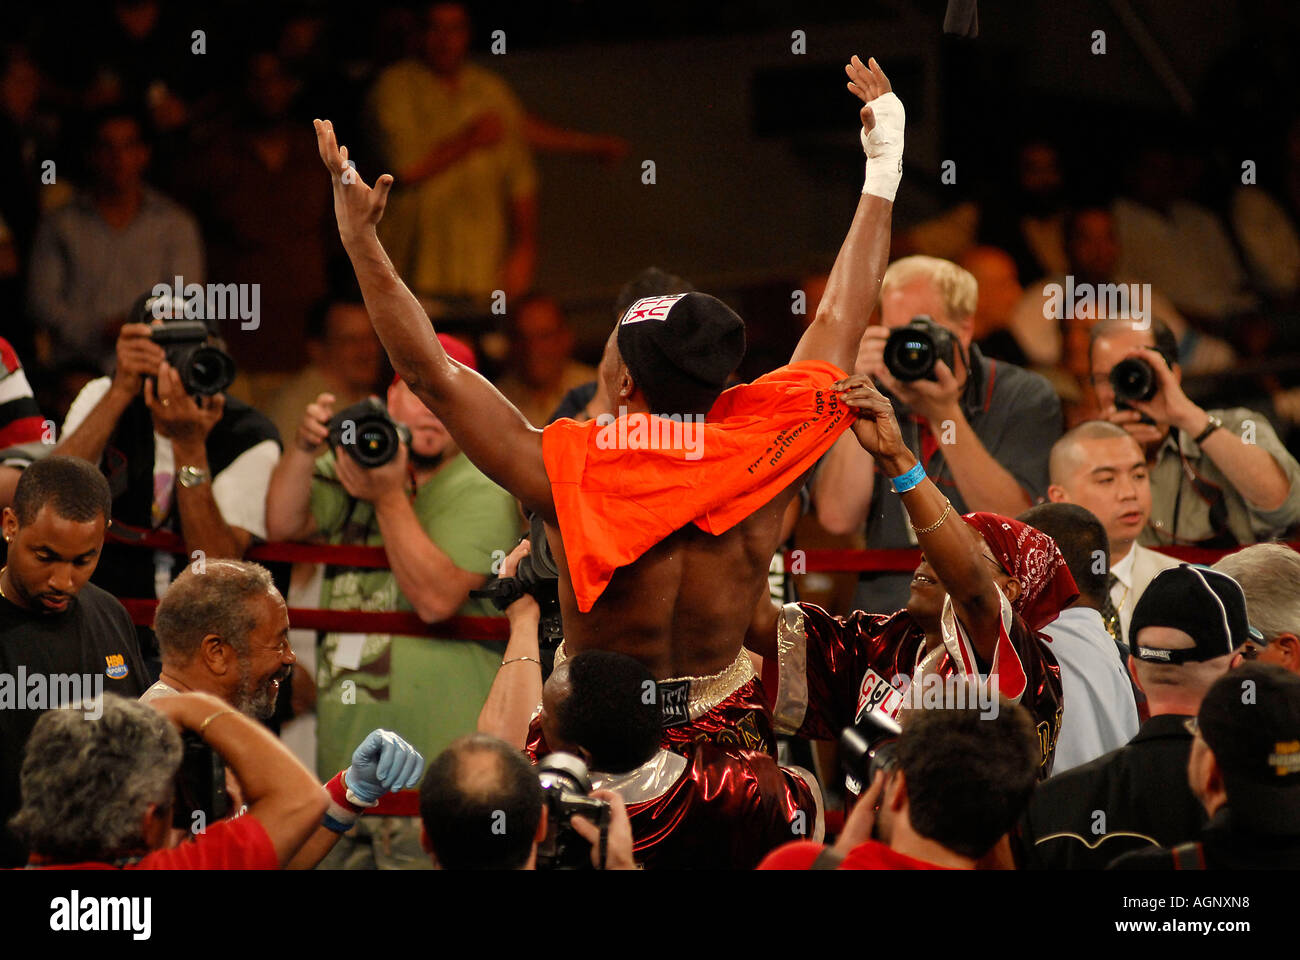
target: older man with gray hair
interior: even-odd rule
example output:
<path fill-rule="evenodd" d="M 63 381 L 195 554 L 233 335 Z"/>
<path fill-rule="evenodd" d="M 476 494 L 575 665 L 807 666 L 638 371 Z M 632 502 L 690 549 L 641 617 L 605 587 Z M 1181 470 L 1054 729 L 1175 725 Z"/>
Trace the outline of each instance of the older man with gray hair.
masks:
<path fill-rule="evenodd" d="M 1241 660 L 1256 660 L 1277 665 L 1300 675 L 1300 553 L 1281 543 L 1265 543 L 1247 547 L 1220 559 L 1212 568 L 1236 579 L 1245 596 L 1249 622 L 1261 635 L 1244 642 L 1237 652 Z"/>
<path fill-rule="evenodd" d="M 978 285 L 974 275 L 948 260 L 912 255 L 893 262 L 884 274 L 880 294 L 880 322 L 866 328 L 856 360 L 855 372 L 872 376 L 893 399 L 904 443 L 959 513 L 982 511 L 1015 517 L 1047 494 L 1049 450 L 1063 429 L 1060 402 L 1051 384 L 1038 374 L 983 356 L 973 341 Z M 887 478 L 878 476 L 876 465 L 849 433 L 843 436 L 822 460 L 812 491 L 819 521 L 830 532 L 844 535 L 866 528 L 866 546 L 874 550 L 918 546 L 905 513 Z M 885 346 L 891 332 L 924 315 L 953 337 L 952 361 L 938 361 L 929 377 L 904 382 L 885 366 Z M 855 607 L 871 612 L 892 612 L 907 604 L 911 573 L 862 575 L 854 601 Z"/>
<path fill-rule="evenodd" d="M 153 704 L 187 691 L 210 692 L 252 719 L 266 719 L 273 713 L 281 681 L 287 679 L 296 659 L 288 639 L 289 623 L 287 608 L 268 571 L 256 563 L 232 560 L 216 560 L 190 567 L 172 583 L 156 611 L 154 628 L 159 640 L 163 664 L 161 678 L 140 699 Z M 414 788 L 423 771 L 424 757 L 398 734 L 377 728 L 353 751 L 351 764 L 324 785 L 332 800 L 314 836 L 302 848 L 289 865 L 293 869 L 311 869 L 334 847 L 340 835 L 351 829 L 365 808 L 375 806 L 385 793 Z M 228 780 L 228 789 L 238 798 L 242 785 Z"/>
<path fill-rule="evenodd" d="M 145 702 L 180 692 L 199 691 L 214 694 L 249 716 L 265 720 L 273 714 L 281 682 L 287 680 L 296 658 L 288 638 L 289 622 L 286 604 L 265 568 L 255 563 L 230 560 L 212 560 L 189 566 L 170 586 L 156 610 L 154 628 L 161 649 L 162 667 L 160 678 L 140 698 Z"/>
<path fill-rule="evenodd" d="M 83 705 L 46 712 L 37 723 L 29 741 L 21 772 L 22 807 L 10 825 L 30 850 L 29 866 L 75 868 L 113 866 L 125 869 L 272 869 L 285 865 L 313 833 L 328 802 L 326 794 L 299 761 L 264 728 L 213 696 L 192 693 L 158 698 L 151 707 L 107 692 L 96 714 Z M 175 780 L 184 753 L 178 728 L 199 738 L 229 765 L 242 784 L 249 807 L 246 815 L 208 825 L 192 842 L 165 850 L 173 820 Z"/>

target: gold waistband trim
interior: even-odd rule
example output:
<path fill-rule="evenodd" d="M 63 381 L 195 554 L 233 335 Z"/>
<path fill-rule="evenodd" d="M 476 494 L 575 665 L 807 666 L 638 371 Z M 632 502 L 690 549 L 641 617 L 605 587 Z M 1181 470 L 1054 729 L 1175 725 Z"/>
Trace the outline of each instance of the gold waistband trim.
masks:
<path fill-rule="evenodd" d="M 691 720 L 696 720 L 715 708 L 756 676 L 752 661 L 742 647 L 733 663 L 712 676 L 691 676 L 668 678 L 658 682 L 669 683 L 685 681 L 689 683 L 688 714 Z M 567 657 L 563 640 L 555 651 L 554 664 L 559 666 Z"/>

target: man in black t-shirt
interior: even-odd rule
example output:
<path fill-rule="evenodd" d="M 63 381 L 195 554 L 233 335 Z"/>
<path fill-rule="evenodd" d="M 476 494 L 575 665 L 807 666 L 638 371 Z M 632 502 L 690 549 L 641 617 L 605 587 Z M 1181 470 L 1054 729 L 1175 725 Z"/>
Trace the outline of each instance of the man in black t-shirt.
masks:
<path fill-rule="evenodd" d="M 88 582 L 102 550 L 112 502 L 107 481 L 93 465 L 74 457 L 49 457 L 28 467 L 18 482 L 12 506 L 3 509 L 3 534 L 8 547 L 7 564 L 0 572 L 0 868 L 26 863 L 26 853 L 8 831 L 7 822 L 19 807 L 19 774 L 26 742 L 37 720 L 48 709 L 91 699 L 109 691 L 136 699 L 150 684 L 129 615 L 113 596 Z M 99 709 L 87 703 L 86 711 Z"/>

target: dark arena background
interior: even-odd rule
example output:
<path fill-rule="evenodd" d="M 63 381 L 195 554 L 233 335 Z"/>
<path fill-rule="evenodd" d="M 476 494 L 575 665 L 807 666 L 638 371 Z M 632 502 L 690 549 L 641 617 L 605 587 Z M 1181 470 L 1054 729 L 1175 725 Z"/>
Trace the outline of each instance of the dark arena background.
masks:
<path fill-rule="evenodd" d="M 939 914 L 1005 936 L 1172 944 L 1282 932 L 1284 884 L 1257 879 L 1300 867 L 1300 29 L 1295 0 L 911 0 L 601 3 L 47 1 L 5 4 L 0 35 L 0 842 L 7 920 L 30 937 L 182 946 L 255 925 L 276 946 L 428 943 L 428 923 L 465 925 L 464 940 L 545 923 L 539 893 L 583 924 L 608 915 L 664 943 L 684 920 L 668 903 L 694 895 L 688 936 L 716 925 L 718 901 L 780 904 L 778 924 L 849 931 L 841 912 L 937 938 Z M 773 876 L 771 870 L 890 869 L 874 888 Z M 668 883 L 593 883 L 593 868 L 667 874 Z M 204 872 L 179 884 L 148 879 L 153 868 Z M 432 892 L 455 907 L 435 917 L 422 905 Z M 495 871 L 442 887 L 446 871 Z M 565 871 L 534 883 L 501 872 Z"/>

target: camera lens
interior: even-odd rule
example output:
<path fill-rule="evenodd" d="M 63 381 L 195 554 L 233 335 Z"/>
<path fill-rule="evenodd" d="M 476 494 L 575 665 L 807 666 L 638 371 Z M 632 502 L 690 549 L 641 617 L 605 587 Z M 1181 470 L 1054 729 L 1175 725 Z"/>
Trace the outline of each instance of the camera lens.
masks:
<path fill-rule="evenodd" d="M 1157 379 L 1153 367 L 1145 360 L 1139 357 L 1130 357 L 1121 361 L 1113 367 L 1109 375 L 1109 379 L 1118 400 L 1145 402 L 1154 398 L 1158 390 Z"/>
<path fill-rule="evenodd" d="M 224 390 L 234 381 L 234 364 L 230 357 L 219 349 L 209 346 L 199 346 L 192 352 L 182 370 L 182 379 L 187 392 L 208 397 Z"/>
<path fill-rule="evenodd" d="M 891 333 L 887 339 L 884 354 L 884 361 L 887 368 L 894 377 L 901 381 L 913 381 L 925 378 L 931 374 L 936 362 L 936 351 L 934 341 L 927 332 L 911 328 L 902 328 Z"/>

